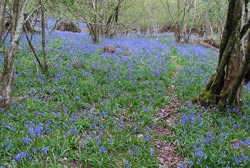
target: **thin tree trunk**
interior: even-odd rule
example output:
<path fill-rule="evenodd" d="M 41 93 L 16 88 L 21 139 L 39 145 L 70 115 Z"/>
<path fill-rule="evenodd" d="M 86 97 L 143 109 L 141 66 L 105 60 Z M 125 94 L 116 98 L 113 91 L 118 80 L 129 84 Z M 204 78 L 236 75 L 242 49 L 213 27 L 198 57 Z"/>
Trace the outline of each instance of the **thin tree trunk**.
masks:
<path fill-rule="evenodd" d="M 41 62 L 35 50 L 35 47 L 33 46 L 31 38 L 28 36 L 28 32 L 26 28 L 27 27 L 24 27 L 26 38 L 30 47 L 31 50 L 35 59 L 38 63 L 41 70 L 43 70 L 43 67 Z"/>
<path fill-rule="evenodd" d="M 45 29 L 45 14 L 44 10 L 45 10 L 43 1 L 41 0 L 40 1 L 41 9 L 42 23 L 41 22 L 42 26 L 42 47 L 44 62 L 44 72 L 47 73 L 48 71 L 48 63 L 46 55 L 46 44 L 45 37 L 46 39 L 45 34 L 46 36 L 45 32 L 46 34 Z"/>
<path fill-rule="evenodd" d="M 11 102 L 11 97 L 12 87 L 14 76 L 14 64 L 18 47 L 19 40 L 22 32 L 23 30 L 24 20 L 24 16 L 26 5 L 27 7 L 28 0 L 25 0 L 21 7 L 21 11 L 18 6 L 13 8 L 19 10 L 15 11 L 14 12 L 16 16 L 18 12 L 19 17 L 13 22 L 17 21 L 17 23 L 12 24 L 17 26 L 16 27 L 14 33 L 13 31 L 11 43 L 9 48 L 8 52 L 4 58 L 4 68 L 1 76 L 0 83 L 0 107 L 2 108 L 9 107 Z M 15 3 L 14 1 L 14 5 L 19 5 L 19 3 Z"/>
<path fill-rule="evenodd" d="M 3 42 L 4 44 L 4 37 L 3 37 L 5 30 L 5 15 L 7 3 L 7 0 L 4 0 L 3 4 L 1 6 L 0 22 L 0 47 L 1 49 Z"/>

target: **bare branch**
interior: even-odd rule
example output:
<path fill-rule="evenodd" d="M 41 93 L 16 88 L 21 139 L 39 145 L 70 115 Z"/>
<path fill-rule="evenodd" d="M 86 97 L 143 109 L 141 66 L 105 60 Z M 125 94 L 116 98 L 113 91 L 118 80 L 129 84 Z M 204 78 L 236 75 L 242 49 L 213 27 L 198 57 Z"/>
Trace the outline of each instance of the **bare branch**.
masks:
<path fill-rule="evenodd" d="M 242 28 L 240 32 L 240 39 L 242 39 L 246 33 L 247 33 L 250 28 L 250 18 L 247 22 Z"/>
<path fill-rule="evenodd" d="M 43 69 L 43 67 L 39 58 L 37 54 L 34 46 L 33 45 L 31 40 L 28 35 L 28 32 L 25 26 L 24 29 L 26 37 L 27 40 L 33 54 L 33 55 L 38 63 L 41 69 Z"/>
<path fill-rule="evenodd" d="M 166 1 L 167 3 L 166 2 L 167 7 L 165 6 L 163 0 L 161 0 L 161 2 L 163 6 L 167 13 L 168 11 L 169 15 L 170 16 L 173 23 L 174 25 L 175 23 L 175 21 L 173 16 L 172 15 L 171 11 L 170 10 L 170 6 L 168 0 Z"/>

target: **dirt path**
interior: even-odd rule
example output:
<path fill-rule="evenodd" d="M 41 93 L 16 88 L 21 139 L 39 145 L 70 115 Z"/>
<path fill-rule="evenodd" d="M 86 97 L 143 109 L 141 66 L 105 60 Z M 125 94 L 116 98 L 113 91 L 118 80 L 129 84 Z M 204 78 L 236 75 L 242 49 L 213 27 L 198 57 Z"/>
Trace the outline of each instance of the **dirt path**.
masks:
<path fill-rule="evenodd" d="M 168 128 L 162 126 L 158 126 L 154 129 L 154 133 L 158 136 L 162 136 L 165 137 L 169 136 L 173 136 L 174 132 L 171 129 L 171 127 L 174 127 L 176 117 L 179 115 L 177 111 L 176 110 L 177 107 L 182 105 L 183 102 L 177 99 L 175 95 L 175 89 L 174 85 L 170 85 L 168 89 L 170 98 L 169 103 L 168 105 L 157 114 L 155 120 L 156 122 L 161 121 L 165 122 L 168 126 Z M 155 143 L 155 147 L 157 148 L 158 152 L 158 158 L 160 162 L 160 168 L 177 168 L 184 160 L 184 158 L 177 153 L 176 147 L 172 144 L 166 141 L 167 140 L 156 140 Z M 178 70 L 172 75 L 172 79 L 176 79 Z"/>

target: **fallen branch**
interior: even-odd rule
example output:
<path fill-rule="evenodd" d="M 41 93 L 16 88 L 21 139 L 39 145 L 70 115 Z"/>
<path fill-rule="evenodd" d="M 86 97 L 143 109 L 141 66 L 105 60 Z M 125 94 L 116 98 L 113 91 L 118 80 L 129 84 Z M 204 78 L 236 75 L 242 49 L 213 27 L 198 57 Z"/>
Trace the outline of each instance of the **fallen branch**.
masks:
<path fill-rule="evenodd" d="M 203 40 L 198 40 L 194 41 L 190 40 L 190 43 L 194 44 L 198 44 L 203 46 L 208 47 L 217 51 L 219 51 L 220 44 L 211 39 L 205 39 Z"/>

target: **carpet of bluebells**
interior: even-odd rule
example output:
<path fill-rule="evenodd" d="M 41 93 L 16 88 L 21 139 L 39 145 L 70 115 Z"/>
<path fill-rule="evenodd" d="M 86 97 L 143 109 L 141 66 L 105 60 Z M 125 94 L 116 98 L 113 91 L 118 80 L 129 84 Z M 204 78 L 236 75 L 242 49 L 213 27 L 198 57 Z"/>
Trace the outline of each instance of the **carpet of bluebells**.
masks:
<path fill-rule="evenodd" d="M 38 71 L 26 40 L 22 37 L 16 63 L 15 81 L 13 88 L 13 103 L 10 110 L 0 110 L 0 167 L 86 167 L 104 168 L 111 167 L 138 168 L 143 167 L 148 168 L 159 167 L 159 162 L 157 158 L 157 151 L 154 145 L 158 138 L 164 139 L 177 146 L 179 154 L 184 156 L 185 160 L 179 167 L 247 167 L 250 163 L 250 152 L 249 107 L 250 99 L 248 86 L 244 88 L 244 113 L 240 114 L 236 109 L 229 109 L 224 114 L 214 108 L 210 110 L 196 106 L 188 102 L 201 91 L 215 68 L 217 60 L 217 53 L 211 49 L 196 45 L 190 45 L 176 44 L 172 34 L 164 34 L 156 38 L 149 38 L 132 36 L 128 37 L 118 36 L 112 39 L 104 38 L 100 44 L 94 45 L 88 35 L 84 33 L 53 32 L 47 34 L 47 56 L 49 60 L 49 74 L 45 75 Z M 163 121 L 155 122 L 154 117 L 170 100 L 169 86 L 174 86 L 176 96 L 187 103 L 178 108 L 179 116 L 176 120 L 176 124 L 174 129 L 175 134 L 170 137 L 166 136 L 155 135 L 153 129 L 159 125 L 168 126 Z M 41 36 L 38 34 L 33 36 L 33 42 L 41 58 Z M 115 47 L 116 53 L 103 53 L 103 48 L 108 45 Z M 174 72 L 178 72 L 176 78 L 172 77 Z M 4 60 L 0 56 L 0 64 Z"/>

